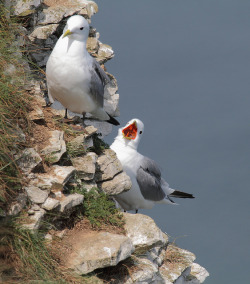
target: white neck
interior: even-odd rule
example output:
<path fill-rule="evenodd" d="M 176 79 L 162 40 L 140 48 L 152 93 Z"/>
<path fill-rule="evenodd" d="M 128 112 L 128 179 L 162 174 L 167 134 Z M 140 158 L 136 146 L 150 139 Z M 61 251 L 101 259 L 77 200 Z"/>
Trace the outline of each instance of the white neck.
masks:
<path fill-rule="evenodd" d="M 55 49 L 57 54 L 64 55 L 66 54 L 70 56 L 76 56 L 76 54 L 79 54 L 81 57 L 86 55 L 87 54 L 89 55 L 86 48 L 86 43 L 83 41 L 76 40 L 71 39 L 68 37 L 62 38 L 62 36 L 61 36 L 58 41 L 54 49 L 54 51 Z"/>
<path fill-rule="evenodd" d="M 131 143 L 131 140 L 124 139 L 124 138 L 119 135 L 119 136 L 116 137 L 115 140 L 112 145 L 112 148 L 119 148 L 119 149 L 123 148 L 127 148 L 127 149 L 129 148 L 135 150 L 137 150 L 137 146 L 139 146 L 135 144 L 137 143 Z"/>

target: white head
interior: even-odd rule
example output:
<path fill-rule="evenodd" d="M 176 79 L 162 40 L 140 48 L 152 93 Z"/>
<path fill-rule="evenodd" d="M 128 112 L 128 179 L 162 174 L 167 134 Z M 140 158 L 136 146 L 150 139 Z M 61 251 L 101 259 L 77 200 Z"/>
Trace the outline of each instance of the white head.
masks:
<path fill-rule="evenodd" d="M 137 149 L 138 146 L 141 138 L 144 131 L 144 125 L 142 121 L 136 118 L 133 118 L 135 119 L 131 119 L 124 127 L 118 129 L 118 135 L 116 138 L 117 140 L 122 141 L 125 145 L 126 146 L 133 147 L 131 148 Z"/>
<path fill-rule="evenodd" d="M 70 39 L 87 42 L 85 41 L 87 40 L 89 33 L 89 25 L 87 20 L 83 17 L 79 15 L 75 15 L 69 18 L 63 31 L 63 36 L 61 37 L 67 37 Z"/>

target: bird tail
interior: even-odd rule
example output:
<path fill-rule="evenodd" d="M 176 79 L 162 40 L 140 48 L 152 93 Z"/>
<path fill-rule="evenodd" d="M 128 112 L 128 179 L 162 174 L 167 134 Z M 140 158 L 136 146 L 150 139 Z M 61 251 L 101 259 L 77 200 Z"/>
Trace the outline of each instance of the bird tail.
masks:
<path fill-rule="evenodd" d="M 115 118 L 111 116 L 107 113 L 109 117 L 109 118 L 110 119 L 105 121 L 116 126 L 120 125 L 120 124 Z"/>
<path fill-rule="evenodd" d="M 172 190 L 174 191 L 170 194 L 169 195 L 170 197 L 181 198 L 196 198 L 191 194 L 175 190 Z"/>

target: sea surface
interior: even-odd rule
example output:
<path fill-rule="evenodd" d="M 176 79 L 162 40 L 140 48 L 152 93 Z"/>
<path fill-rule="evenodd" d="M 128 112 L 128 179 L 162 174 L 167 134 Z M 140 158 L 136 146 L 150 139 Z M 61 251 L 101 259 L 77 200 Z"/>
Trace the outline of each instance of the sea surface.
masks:
<path fill-rule="evenodd" d="M 123 126 L 132 118 L 139 118 L 145 123 L 144 136 L 139 147 L 141 153 L 157 161 L 161 168 L 163 176 L 173 188 L 195 194 L 194 200 L 177 200 L 180 206 L 158 205 L 151 210 L 140 211 L 152 217 L 160 227 L 165 232 L 181 247 L 196 253 L 197 262 L 206 268 L 210 274 L 205 283 L 210 284 L 222 284 L 249 283 L 250 233 L 250 175 L 249 171 L 250 161 L 249 149 L 250 137 L 250 0 L 209 0 L 204 1 L 190 0 L 135 0 L 120 1 L 114 0 L 97 0 L 100 12 L 92 17 L 92 23 L 100 33 L 100 40 L 112 46 L 116 55 L 107 65 L 108 71 L 118 79 L 121 115 L 119 120 Z M 117 131 L 116 127 L 105 140 L 112 143 Z"/>

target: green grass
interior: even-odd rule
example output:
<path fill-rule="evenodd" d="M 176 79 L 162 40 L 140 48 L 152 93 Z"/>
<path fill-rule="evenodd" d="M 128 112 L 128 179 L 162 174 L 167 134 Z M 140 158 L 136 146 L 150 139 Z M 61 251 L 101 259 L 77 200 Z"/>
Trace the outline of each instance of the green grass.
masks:
<path fill-rule="evenodd" d="M 14 155 L 23 144 L 22 139 L 20 139 L 20 126 L 27 128 L 26 112 L 27 112 L 29 99 L 24 90 L 23 86 L 27 78 L 27 76 L 21 63 L 20 62 L 20 53 L 15 43 L 15 38 L 19 31 L 17 22 L 5 16 L 7 15 L 5 8 L 0 3 L 0 86 L 0 207 L 3 211 L 7 202 L 20 187 L 21 181 L 21 175 L 15 163 Z"/>
<path fill-rule="evenodd" d="M 83 210 L 83 214 L 87 217 L 91 224 L 95 228 L 99 228 L 105 225 L 112 226 L 120 228 L 123 228 L 124 222 L 123 216 L 119 210 L 115 206 L 114 202 L 110 198 L 110 197 L 103 192 L 99 192 L 99 189 L 93 188 L 88 192 L 84 188 L 84 184 L 81 189 L 74 190 L 79 193 L 84 195 Z"/>

